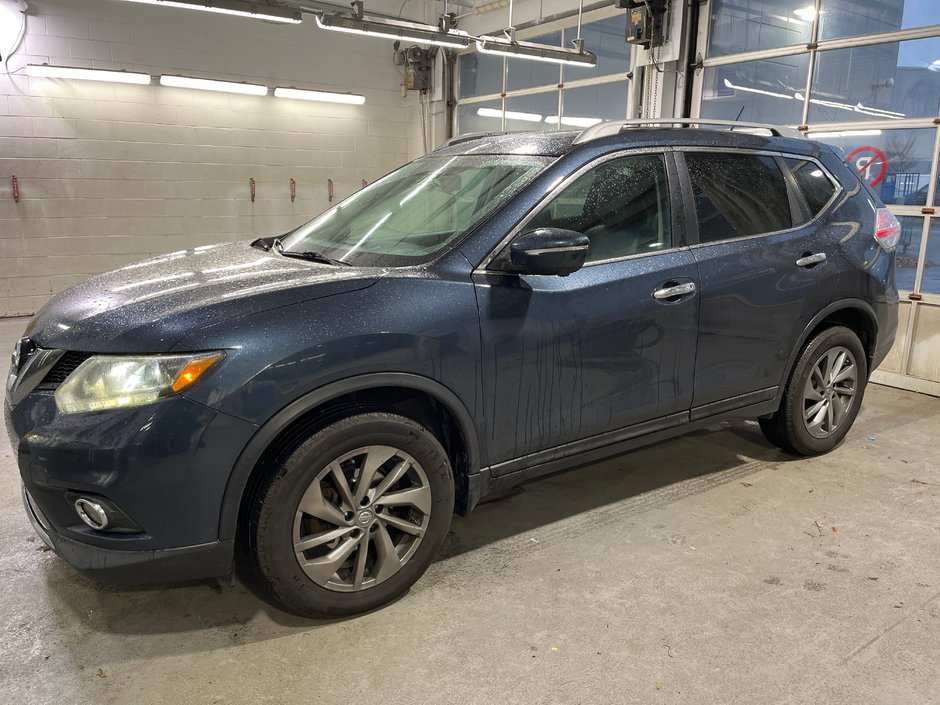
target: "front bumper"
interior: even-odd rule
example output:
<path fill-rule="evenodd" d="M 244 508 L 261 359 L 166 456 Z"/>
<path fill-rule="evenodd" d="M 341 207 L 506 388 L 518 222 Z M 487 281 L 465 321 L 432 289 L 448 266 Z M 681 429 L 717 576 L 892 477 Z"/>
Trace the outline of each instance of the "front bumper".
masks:
<path fill-rule="evenodd" d="M 161 583 L 215 577 L 230 573 L 233 565 L 234 541 L 217 541 L 200 545 L 158 550 L 117 550 L 91 545 L 56 534 L 23 485 L 22 495 L 27 514 L 34 529 L 43 541 L 62 558 L 76 569 L 108 583 L 125 584 Z"/>
<path fill-rule="evenodd" d="M 131 409 L 64 416 L 57 411 L 52 392 L 33 392 L 14 407 L 4 404 L 6 423 L 18 461 L 27 513 L 39 536 L 72 566 L 109 582 L 136 583 L 177 581 L 223 575 L 231 572 L 234 542 L 220 540 L 219 528 L 221 505 L 231 470 L 256 426 L 181 397 Z M 131 520 L 134 530 L 95 531 L 81 522 L 74 508 L 74 496 L 87 494 L 107 500 Z"/>

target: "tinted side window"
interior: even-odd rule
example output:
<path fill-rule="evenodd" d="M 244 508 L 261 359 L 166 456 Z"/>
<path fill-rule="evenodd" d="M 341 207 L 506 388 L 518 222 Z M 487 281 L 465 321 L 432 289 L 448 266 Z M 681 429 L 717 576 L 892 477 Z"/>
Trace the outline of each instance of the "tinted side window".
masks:
<path fill-rule="evenodd" d="M 609 160 L 588 171 L 567 187 L 527 225 L 526 231 L 541 227 L 553 227 L 573 230 L 587 235 L 591 241 L 587 262 L 598 261 L 657 251 L 671 247 L 671 231 L 670 208 L 664 157 L 660 155 L 638 155 Z"/>
<path fill-rule="evenodd" d="M 784 161 L 797 182 L 799 189 L 809 208 L 811 218 L 818 214 L 831 198 L 835 191 L 835 186 L 827 174 L 815 163 L 810 161 L 792 158 L 785 158 Z"/>
<path fill-rule="evenodd" d="M 793 227 L 788 191 L 784 177 L 774 158 L 756 155 L 723 153 L 719 154 L 688 152 L 685 156 L 692 185 L 699 227 L 699 242 L 709 242 L 782 230 Z"/>

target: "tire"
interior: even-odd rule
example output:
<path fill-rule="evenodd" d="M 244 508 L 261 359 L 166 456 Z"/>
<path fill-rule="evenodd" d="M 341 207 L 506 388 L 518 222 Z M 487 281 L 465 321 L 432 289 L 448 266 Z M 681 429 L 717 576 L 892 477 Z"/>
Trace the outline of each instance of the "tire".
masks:
<path fill-rule="evenodd" d="M 310 618 L 333 618 L 357 614 L 383 606 L 406 593 L 428 568 L 447 534 L 454 508 L 454 480 L 448 456 L 435 436 L 416 421 L 390 413 L 368 413 L 343 419 L 313 434 L 276 466 L 251 509 L 247 533 L 249 556 L 256 580 L 268 596 L 289 612 Z"/>
<path fill-rule="evenodd" d="M 806 456 L 823 454 L 835 448 L 849 431 L 860 409 L 868 379 L 867 356 L 857 334 L 849 328 L 837 326 L 822 331 L 807 343 L 796 362 L 788 380 L 779 409 L 773 416 L 757 419 L 767 440 L 789 453 Z"/>

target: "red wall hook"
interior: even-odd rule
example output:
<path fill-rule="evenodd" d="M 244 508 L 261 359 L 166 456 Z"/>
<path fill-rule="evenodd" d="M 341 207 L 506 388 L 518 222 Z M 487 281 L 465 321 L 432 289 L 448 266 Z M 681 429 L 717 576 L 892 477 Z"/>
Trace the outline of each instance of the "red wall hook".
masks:
<path fill-rule="evenodd" d="M 12 177 L 12 192 L 14 200 L 17 204 L 19 202 L 20 196 L 18 181 L 14 174 Z"/>
<path fill-rule="evenodd" d="M 367 185 L 368 187 L 368 182 L 366 179 L 362 179 L 362 188 L 365 188 Z"/>

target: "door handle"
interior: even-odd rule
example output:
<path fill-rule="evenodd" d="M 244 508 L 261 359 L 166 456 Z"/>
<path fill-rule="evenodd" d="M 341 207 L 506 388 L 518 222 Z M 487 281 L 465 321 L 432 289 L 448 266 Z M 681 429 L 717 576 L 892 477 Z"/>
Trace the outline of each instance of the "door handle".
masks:
<path fill-rule="evenodd" d="M 826 261 L 827 257 L 825 253 L 817 253 L 804 256 L 796 260 L 795 264 L 800 267 L 810 267 L 816 264 L 821 263 Z"/>
<path fill-rule="evenodd" d="M 693 293 L 697 290 L 693 281 L 672 286 L 668 286 L 654 291 L 653 296 L 658 300 L 668 299 Z"/>

